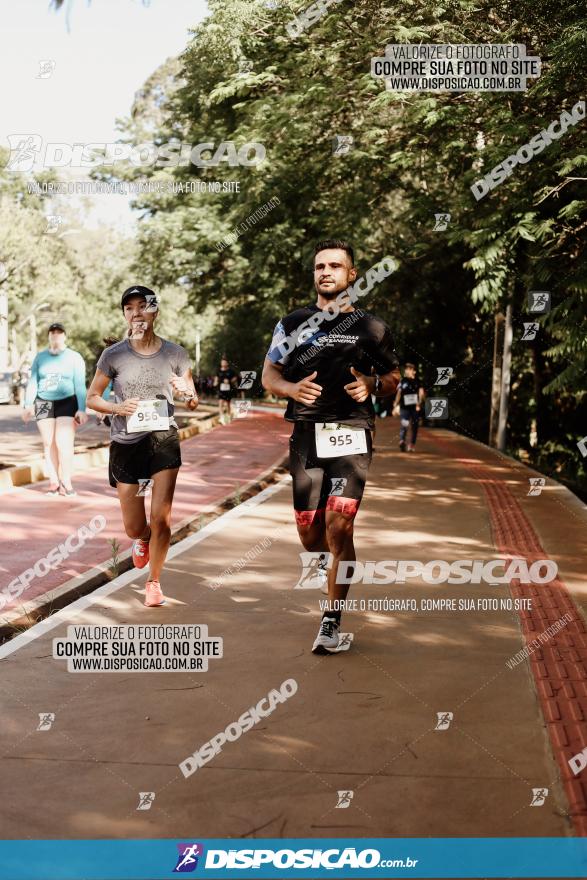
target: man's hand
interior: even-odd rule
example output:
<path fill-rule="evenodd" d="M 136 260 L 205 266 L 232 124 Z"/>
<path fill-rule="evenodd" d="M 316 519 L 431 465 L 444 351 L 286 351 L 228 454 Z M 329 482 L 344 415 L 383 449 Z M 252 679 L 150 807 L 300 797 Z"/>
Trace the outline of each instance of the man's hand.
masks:
<path fill-rule="evenodd" d="M 132 415 L 138 408 L 140 402 L 140 398 L 130 398 L 114 405 L 113 414 L 124 416 Z"/>
<path fill-rule="evenodd" d="M 357 402 L 362 403 L 373 393 L 375 381 L 372 376 L 367 376 L 363 374 L 351 367 L 350 370 L 356 381 L 349 383 L 344 386 L 345 391 Z"/>
<path fill-rule="evenodd" d="M 22 418 L 25 423 L 28 423 L 29 421 L 32 417 L 34 413 L 34 407 L 25 407 L 22 412 Z"/>
<path fill-rule="evenodd" d="M 88 416 L 85 411 L 78 410 L 74 416 L 74 420 L 80 425 L 85 424 L 88 420 Z"/>
<path fill-rule="evenodd" d="M 289 396 L 293 398 L 297 402 L 307 405 L 313 405 L 321 393 L 323 387 L 311 381 L 317 376 L 317 371 L 314 372 L 300 381 L 294 384 Z"/>

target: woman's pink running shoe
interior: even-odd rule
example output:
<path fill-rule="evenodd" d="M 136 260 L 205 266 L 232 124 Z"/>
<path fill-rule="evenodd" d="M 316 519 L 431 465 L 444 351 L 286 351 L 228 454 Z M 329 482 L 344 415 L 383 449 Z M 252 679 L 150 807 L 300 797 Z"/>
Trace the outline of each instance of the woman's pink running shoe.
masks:
<path fill-rule="evenodd" d="M 166 601 L 161 589 L 159 581 L 148 581 L 146 585 L 146 592 L 144 605 L 150 607 L 163 605 Z"/>
<path fill-rule="evenodd" d="M 132 558 L 134 566 L 139 569 L 143 568 L 149 563 L 149 542 L 141 539 L 137 539 L 133 542 L 132 549 Z"/>

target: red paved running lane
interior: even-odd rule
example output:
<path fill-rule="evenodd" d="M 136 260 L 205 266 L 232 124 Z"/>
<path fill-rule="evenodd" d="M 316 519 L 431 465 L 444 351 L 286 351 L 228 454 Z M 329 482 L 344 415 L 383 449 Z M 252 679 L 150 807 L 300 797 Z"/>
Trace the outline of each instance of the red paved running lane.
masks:
<path fill-rule="evenodd" d="M 79 496 L 72 499 L 46 496 L 47 481 L 0 495 L 0 527 L 2 535 L 2 555 L 0 567 L 0 592 L 17 576 L 46 556 L 49 551 L 100 513 L 106 518 L 106 528 L 43 577 L 35 577 L 23 595 L 0 608 L 0 613 L 21 606 L 23 602 L 48 592 L 99 563 L 108 561 L 112 554 L 109 539 L 118 538 L 122 552 L 132 544 L 123 531 L 116 491 L 108 485 L 107 467 L 98 467 L 77 474 L 73 481 Z M 174 524 L 218 501 L 242 485 L 252 480 L 288 451 L 287 440 L 290 430 L 281 413 L 249 412 L 246 418 L 236 419 L 229 426 L 219 427 L 181 443 L 183 465 L 179 474 L 173 509 Z"/>
<path fill-rule="evenodd" d="M 587 630 L 580 611 L 563 581 L 558 576 L 549 583 L 536 587 L 513 579 L 510 588 L 513 597 L 532 598 L 532 610 L 518 612 L 521 628 L 527 645 L 531 646 L 536 639 L 566 614 L 572 621 L 538 647 L 534 644 L 529 660 L 539 700 L 570 807 L 575 833 L 580 836 L 587 836 L 587 784 L 572 773 L 568 761 L 583 750 L 587 740 Z M 547 557 L 536 532 L 507 485 L 488 468 L 470 459 L 470 449 L 456 439 L 441 438 L 429 432 L 426 436 L 468 468 L 484 490 L 488 506 L 495 545 L 500 555 L 525 558 L 528 564 Z"/>

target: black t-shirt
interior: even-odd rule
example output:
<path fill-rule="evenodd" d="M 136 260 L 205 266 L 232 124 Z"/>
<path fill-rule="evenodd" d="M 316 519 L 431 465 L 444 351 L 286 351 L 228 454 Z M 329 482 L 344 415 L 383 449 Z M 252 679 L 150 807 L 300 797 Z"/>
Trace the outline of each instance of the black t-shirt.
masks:
<path fill-rule="evenodd" d="M 223 394 L 231 392 L 233 389 L 233 380 L 236 376 L 236 373 L 231 368 L 223 369 L 220 368 L 217 373 L 218 383 L 218 391 Z"/>
<path fill-rule="evenodd" d="M 371 396 L 363 403 L 355 402 L 343 388 L 355 380 L 350 367 L 368 376 L 374 372 L 380 375 L 390 372 L 399 365 L 390 330 L 382 320 L 361 309 L 339 314 L 337 318 L 322 321 L 318 327 L 303 330 L 295 340 L 297 330 L 315 314 L 323 311 L 313 304 L 296 310 L 282 319 L 276 326 L 271 346 L 267 355 L 272 362 L 282 364 L 284 378 L 291 382 L 297 382 L 317 370 L 317 376 L 312 380 L 323 387 L 320 397 L 310 406 L 289 399 L 285 415 L 286 420 L 293 421 L 346 423 L 372 429 L 374 425 L 374 412 Z M 289 353 L 283 353 L 284 340 L 293 340 L 297 343 Z"/>
<path fill-rule="evenodd" d="M 419 390 L 422 386 L 418 379 L 414 378 L 412 379 L 404 377 L 401 381 L 399 386 L 401 390 L 400 407 L 406 409 L 415 409 L 416 405 L 419 404 Z M 416 395 L 417 401 L 416 403 L 406 403 L 405 398 L 406 395 Z"/>

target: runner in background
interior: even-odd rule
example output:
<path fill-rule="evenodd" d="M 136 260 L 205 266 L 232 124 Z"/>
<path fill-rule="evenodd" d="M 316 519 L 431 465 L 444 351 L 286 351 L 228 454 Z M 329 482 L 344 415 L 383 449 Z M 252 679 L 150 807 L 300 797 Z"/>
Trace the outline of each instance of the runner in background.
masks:
<path fill-rule="evenodd" d="M 156 335 L 153 327 L 159 311 L 156 295 L 148 288 L 139 285 L 127 289 L 122 295 L 121 306 L 127 326 L 127 337 L 104 350 L 98 362 L 95 376 L 88 392 L 88 406 L 95 411 L 112 415 L 109 472 L 110 485 L 117 489 L 126 534 L 134 540 L 132 555 L 134 564 L 138 569 L 150 564 L 150 575 L 146 585 L 145 606 L 158 606 L 165 603 L 160 578 L 170 542 L 172 501 L 181 460 L 179 433 L 174 418 L 173 393 L 182 396 L 191 411 L 199 405 L 191 374 L 189 355 L 184 348 Z M 102 396 L 111 380 L 113 384 L 114 400 L 105 401 Z M 150 494 L 150 524 L 145 509 L 145 498 Z"/>
<path fill-rule="evenodd" d="M 375 418 L 371 395 L 386 397 L 394 393 L 400 378 L 391 332 L 383 321 L 362 309 L 355 309 L 343 295 L 357 278 L 352 247 L 346 241 L 326 240 L 315 246 L 314 283 L 317 301 L 299 308 L 278 322 L 264 365 L 262 383 L 269 393 L 289 399 L 284 419 L 294 423 L 289 447 L 295 515 L 299 536 L 305 550 L 318 554 L 330 553 L 332 562 L 327 575 L 330 608 L 325 611 L 312 651 L 323 654 L 337 650 L 341 616 L 340 601 L 346 598 L 350 585 L 336 582 L 339 562 L 356 560 L 353 537 L 354 521 L 363 495 L 372 453 L 372 436 Z M 327 321 L 320 315 L 330 307 L 342 293 L 344 306 L 338 316 Z"/>
<path fill-rule="evenodd" d="M 72 483 L 72 475 L 74 456 L 74 422 L 79 425 L 87 423 L 85 365 L 82 356 L 67 346 L 65 328 L 60 322 L 52 323 L 48 330 L 49 347 L 35 355 L 26 389 L 23 416 L 25 423 L 34 415 L 43 443 L 46 472 L 49 479 L 48 495 L 76 496 Z"/>
<path fill-rule="evenodd" d="M 398 387 L 394 403 L 396 413 L 399 406 L 400 424 L 400 436 L 399 445 L 400 451 L 406 451 L 406 436 L 409 427 L 411 432 L 410 441 L 407 447 L 407 452 L 414 452 L 416 444 L 421 408 L 425 398 L 425 390 L 421 383 L 416 377 L 416 366 L 411 363 L 406 363 L 404 369 L 404 375 Z"/>
<path fill-rule="evenodd" d="M 224 355 L 221 359 L 220 366 L 214 380 L 214 387 L 218 389 L 218 396 L 220 416 L 220 422 L 223 424 L 229 424 L 231 420 L 231 403 L 238 380 L 238 375 L 229 365 L 228 361 Z"/>

